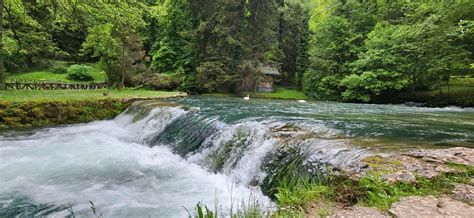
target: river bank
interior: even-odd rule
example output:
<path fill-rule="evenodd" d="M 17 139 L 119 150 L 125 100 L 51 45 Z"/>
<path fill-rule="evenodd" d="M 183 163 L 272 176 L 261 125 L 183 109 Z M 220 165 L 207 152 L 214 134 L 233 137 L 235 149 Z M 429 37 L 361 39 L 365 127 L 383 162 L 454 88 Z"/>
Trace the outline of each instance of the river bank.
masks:
<path fill-rule="evenodd" d="M 463 89 L 455 90 L 445 93 L 429 91 L 422 91 L 414 93 L 403 93 L 389 97 L 376 99 L 374 102 L 368 102 L 365 104 L 378 104 L 382 105 L 387 104 L 405 104 L 410 106 L 431 107 L 431 108 L 452 106 L 465 108 L 474 107 L 474 89 L 469 90 Z M 248 94 L 250 98 L 261 99 L 286 100 L 305 100 L 309 101 L 314 100 L 307 96 L 302 92 L 296 90 L 284 89 L 275 92 L 267 93 L 214 93 L 204 94 L 204 96 L 223 97 L 236 97 L 240 98 L 244 97 Z M 343 102 L 346 103 L 362 103 L 360 102 Z"/>
<path fill-rule="evenodd" d="M 185 94 L 174 92 L 167 92 L 136 90 L 126 90 L 122 91 L 114 90 L 83 90 L 79 91 L 65 90 L 38 90 L 34 91 L 4 91 L 0 92 L 0 129 L 13 128 L 44 127 L 50 127 L 56 125 L 82 123 L 100 120 L 111 119 L 120 114 L 134 102 L 140 100 L 159 99 L 185 96 Z"/>
<path fill-rule="evenodd" d="M 425 149 L 379 156 L 369 156 L 355 163 L 351 166 L 341 169 L 336 169 L 336 177 L 343 177 L 338 179 L 332 179 L 338 183 L 331 182 L 318 185 L 334 191 L 323 192 L 319 195 L 298 205 L 290 205 L 289 208 L 296 208 L 291 211 L 292 214 L 304 213 L 308 216 L 355 217 L 361 216 L 380 217 L 415 217 L 419 216 L 426 217 L 440 216 L 471 217 L 474 213 L 474 149 L 461 147 L 442 149 Z"/>

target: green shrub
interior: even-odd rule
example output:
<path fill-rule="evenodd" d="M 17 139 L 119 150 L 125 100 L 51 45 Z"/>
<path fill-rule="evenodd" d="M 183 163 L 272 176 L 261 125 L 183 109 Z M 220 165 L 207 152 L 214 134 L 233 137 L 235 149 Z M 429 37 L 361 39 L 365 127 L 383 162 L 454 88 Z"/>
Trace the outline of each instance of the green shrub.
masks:
<path fill-rule="evenodd" d="M 66 67 L 58 66 L 54 67 L 50 70 L 50 71 L 55 74 L 67 74 L 68 72 Z"/>
<path fill-rule="evenodd" d="M 93 67 L 85 65 L 71 65 L 67 70 L 68 76 L 66 77 L 70 80 L 77 81 L 82 81 L 86 82 L 88 81 L 92 81 L 95 79 L 88 73 L 95 70 Z"/>
<path fill-rule="evenodd" d="M 151 89 L 158 90 L 176 90 L 181 84 L 181 77 L 177 74 L 156 74 L 144 81 L 144 85 L 149 88 Z"/>

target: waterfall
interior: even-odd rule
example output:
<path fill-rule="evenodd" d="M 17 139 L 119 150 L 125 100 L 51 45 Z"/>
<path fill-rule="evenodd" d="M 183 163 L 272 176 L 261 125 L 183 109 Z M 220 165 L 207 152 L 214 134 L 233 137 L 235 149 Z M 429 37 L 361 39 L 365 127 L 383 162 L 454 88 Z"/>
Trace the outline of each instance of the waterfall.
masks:
<path fill-rule="evenodd" d="M 149 147 L 162 146 L 167 147 L 190 162 L 201 166 L 210 172 L 224 174 L 232 178 L 237 183 L 250 186 L 259 186 L 265 189 L 275 188 L 268 185 L 264 181 L 271 181 L 276 171 L 283 171 L 289 163 L 298 160 L 297 169 L 312 176 L 327 170 L 327 167 L 345 167 L 370 154 L 370 150 L 353 146 L 343 132 L 332 129 L 319 122 L 303 119 L 283 120 L 276 117 L 268 119 L 245 118 L 232 123 L 225 123 L 219 116 L 206 114 L 196 108 L 187 111 L 178 107 L 163 107 L 149 108 L 150 102 L 141 102 L 134 105 L 115 120 L 128 128 L 132 134 L 139 135 L 138 142 L 145 141 Z M 145 110 L 147 114 L 143 116 Z"/>
<path fill-rule="evenodd" d="M 183 207 L 192 210 L 198 202 L 223 209 L 233 207 L 239 202 L 251 198 L 265 207 L 272 207 L 271 197 L 282 180 L 289 176 L 320 178 L 336 168 L 348 167 L 370 154 L 410 150 L 415 148 L 457 146 L 473 147 L 474 138 L 474 110 L 454 108 L 419 108 L 396 105 L 371 105 L 322 102 L 302 104 L 290 101 L 255 100 L 247 101 L 231 98 L 193 97 L 184 99 L 174 99 L 167 102 L 145 101 L 135 103 L 123 113 L 112 120 L 40 129 L 0 132 L 0 217 L 44 216 L 63 217 L 69 215 L 68 207 L 72 206 L 77 217 L 90 217 L 90 199 L 105 217 L 183 217 L 188 216 Z"/>

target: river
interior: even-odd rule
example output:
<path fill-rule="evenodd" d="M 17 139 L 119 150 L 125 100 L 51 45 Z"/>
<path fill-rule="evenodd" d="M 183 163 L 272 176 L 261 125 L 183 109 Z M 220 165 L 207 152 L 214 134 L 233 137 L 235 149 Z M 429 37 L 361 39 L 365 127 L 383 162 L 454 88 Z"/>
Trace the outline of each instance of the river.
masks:
<path fill-rule="evenodd" d="M 443 108 L 410 107 L 402 105 L 379 105 L 324 102 L 299 103 L 295 101 L 285 101 L 254 99 L 247 101 L 237 98 L 192 97 L 183 99 L 167 100 L 187 106 L 183 108 L 158 106 L 152 102 L 138 102 L 113 120 L 50 128 L 0 132 L 0 217 L 23 216 L 42 216 L 63 217 L 70 214 L 68 208 L 72 207 L 77 218 L 91 216 L 89 200 L 93 202 L 104 217 L 187 217 L 186 208 L 191 211 L 199 201 L 213 208 L 217 205 L 221 208 L 239 207 L 241 201 L 256 202 L 267 208 L 272 208 L 271 200 L 264 195 L 266 187 L 272 184 L 272 179 L 278 170 L 295 162 L 302 171 L 316 174 L 322 171 L 326 165 L 344 167 L 370 154 L 396 152 L 424 148 L 443 148 L 457 146 L 474 147 L 474 110 L 453 107 Z"/>

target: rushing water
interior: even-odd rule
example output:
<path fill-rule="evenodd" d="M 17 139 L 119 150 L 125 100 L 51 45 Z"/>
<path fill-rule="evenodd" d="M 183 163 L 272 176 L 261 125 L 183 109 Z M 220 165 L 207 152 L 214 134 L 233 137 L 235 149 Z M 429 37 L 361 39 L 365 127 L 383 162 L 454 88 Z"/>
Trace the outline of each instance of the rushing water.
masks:
<path fill-rule="evenodd" d="M 19 216 L 66 216 L 70 214 L 67 207 L 72 206 L 76 216 L 90 216 L 89 200 L 93 201 L 104 217 L 185 217 L 187 214 L 183 207 L 191 209 L 199 202 L 203 202 L 213 208 L 216 203 L 223 208 L 235 207 L 240 201 L 256 201 L 267 206 L 272 205 L 259 189 L 274 185 L 279 173 L 285 170 L 297 170 L 315 174 L 323 170 L 327 163 L 341 168 L 369 154 L 411 150 L 417 148 L 440 148 L 454 146 L 474 147 L 474 110 L 455 108 L 421 108 L 398 105 L 377 105 L 330 103 L 325 102 L 299 103 L 291 101 L 257 100 L 245 101 L 235 98 L 194 97 L 172 101 L 189 106 L 187 110 L 177 107 L 158 106 L 152 102 L 142 102 L 134 105 L 114 120 L 46 129 L 0 133 L 0 217 Z"/>

